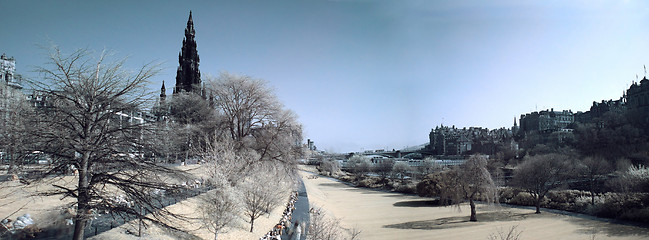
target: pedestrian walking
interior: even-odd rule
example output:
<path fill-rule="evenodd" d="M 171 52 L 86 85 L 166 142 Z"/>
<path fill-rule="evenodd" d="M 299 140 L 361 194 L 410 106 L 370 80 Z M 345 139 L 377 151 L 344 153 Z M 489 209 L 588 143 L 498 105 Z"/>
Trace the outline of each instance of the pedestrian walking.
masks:
<path fill-rule="evenodd" d="M 295 240 L 299 240 L 301 239 L 301 235 L 302 231 L 301 226 L 298 221 L 296 221 L 294 227 L 294 234 L 292 239 Z"/>

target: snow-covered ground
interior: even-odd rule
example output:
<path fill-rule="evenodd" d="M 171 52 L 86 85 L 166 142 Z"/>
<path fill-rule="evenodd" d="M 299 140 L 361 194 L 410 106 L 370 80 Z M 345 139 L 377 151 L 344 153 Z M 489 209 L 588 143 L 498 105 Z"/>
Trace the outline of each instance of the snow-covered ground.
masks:
<path fill-rule="evenodd" d="M 430 204 L 430 199 L 420 197 L 352 187 L 325 177 L 313 178 L 308 177 L 311 173 L 301 172 L 309 197 L 310 204 L 322 207 L 330 215 L 335 215 L 346 228 L 355 228 L 361 230 L 360 239 L 486 239 L 499 231 L 506 232 L 514 225 L 520 233 L 520 239 L 572 239 L 579 240 L 594 239 L 600 240 L 609 239 L 649 239 L 649 229 L 640 227 L 616 224 L 587 217 L 571 216 L 545 212 L 541 214 L 534 214 L 534 210 L 529 209 L 482 205 L 478 205 L 478 222 L 469 222 L 469 212 L 468 205 L 458 207 L 440 207 Z"/>

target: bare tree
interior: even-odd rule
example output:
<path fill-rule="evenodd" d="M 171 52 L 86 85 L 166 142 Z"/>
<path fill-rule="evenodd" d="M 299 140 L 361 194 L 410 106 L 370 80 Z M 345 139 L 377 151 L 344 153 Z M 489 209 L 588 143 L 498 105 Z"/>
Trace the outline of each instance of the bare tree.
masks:
<path fill-rule="evenodd" d="M 250 224 L 250 232 L 253 232 L 254 221 L 261 216 L 267 211 L 268 207 L 268 202 L 271 201 L 270 196 L 268 196 L 268 192 L 265 186 L 265 182 L 251 180 L 246 182 L 240 186 L 241 190 L 241 194 L 243 207 L 245 216 L 248 217 Z"/>
<path fill-rule="evenodd" d="M 459 181 L 460 195 L 455 195 L 462 198 L 456 198 L 454 202 L 458 203 L 464 199 L 469 200 L 471 211 L 470 221 L 477 221 L 475 201 L 479 194 L 488 202 L 494 203 L 497 198 L 497 189 L 491 176 L 487 168 L 487 159 L 485 155 L 472 155 L 466 162 L 461 165 L 460 164 L 458 178 Z"/>
<path fill-rule="evenodd" d="M 393 169 L 394 164 L 395 166 L 395 161 L 392 159 L 387 158 L 383 158 L 381 159 L 377 159 L 375 165 L 374 163 L 373 172 L 374 172 L 379 175 L 382 179 L 386 179 L 389 176 Z"/>
<path fill-rule="evenodd" d="M 397 177 L 403 182 L 404 178 L 405 177 L 407 173 L 412 171 L 412 169 L 408 164 L 408 163 L 403 161 L 399 161 L 395 163 L 394 164 L 392 170 L 392 174 Z"/>
<path fill-rule="evenodd" d="M 518 230 L 517 229 L 518 226 L 512 226 L 506 231 L 501 230 L 503 229 L 498 229 L 496 234 L 490 234 L 488 238 L 490 240 L 519 240 L 522 232 Z"/>
<path fill-rule="evenodd" d="M 75 227 L 73 239 L 83 239 L 84 229 L 91 216 L 92 209 L 99 211 L 107 211 L 114 215 L 144 219 L 172 229 L 178 229 L 162 221 L 171 217 L 178 216 L 164 209 L 159 198 L 153 197 L 149 193 L 155 189 L 168 191 L 172 191 L 178 188 L 174 183 L 186 176 L 182 172 L 164 167 L 142 158 L 141 152 L 149 145 L 143 137 L 143 132 L 148 130 L 149 124 L 143 120 L 139 114 L 150 98 L 146 81 L 157 73 L 157 68 L 147 65 L 132 73 L 124 69 L 124 60 L 112 61 L 107 60 L 108 55 L 102 53 L 97 60 L 92 58 L 87 50 L 78 50 L 65 56 L 56 46 L 50 52 L 48 65 L 37 69 L 44 81 L 31 83 L 36 92 L 50 98 L 49 107 L 39 110 L 33 126 L 38 127 L 37 138 L 41 150 L 54 156 L 53 167 L 42 176 L 57 175 L 63 170 L 73 166 L 78 170 L 78 182 L 72 186 L 54 185 L 58 189 L 43 194 L 75 198 L 77 209 L 74 223 Z M 131 205 L 116 204 L 112 197 L 116 193 L 104 189 L 117 189 L 118 194 L 123 194 L 126 201 L 135 203 Z"/>
<path fill-rule="evenodd" d="M 419 172 L 424 176 L 434 172 L 437 167 L 438 169 L 438 165 L 435 163 L 435 159 L 432 157 L 428 157 L 423 160 L 421 166 L 418 167 Z"/>
<path fill-rule="evenodd" d="M 29 119 L 32 115 L 33 109 L 25 99 L 24 95 L 10 91 L 10 89 L 4 89 L 0 91 L 0 120 L 0 146 L 0 151 L 4 153 L 0 157 L 0 161 L 4 160 L 8 160 L 9 164 L 7 171 L 8 174 L 13 174 L 18 172 L 19 167 L 23 165 L 32 156 L 31 152 L 35 150 L 33 144 L 32 135 L 30 134 Z"/>
<path fill-rule="evenodd" d="M 148 132 L 147 138 L 151 140 L 152 152 L 158 162 L 170 163 L 174 163 L 177 157 L 177 153 L 181 152 L 181 145 L 178 144 L 178 142 L 183 142 L 178 138 L 182 138 L 177 132 L 176 128 L 180 125 L 171 121 L 159 121 L 155 123 L 152 131 Z"/>
<path fill-rule="evenodd" d="M 567 156 L 554 153 L 541 155 L 529 156 L 520 164 L 516 167 L 512 181 L 514 185 L 519 187 L 530 193 L 535 200 L 536 213 L 540 213 L 540 205 L 542 200 L 549 191 L 558 187 L 563 184 L 569 170 Z"/>
<path fill-rule="evenodd" d="M 620 191 L 624 193 L 633 192 L 647 192 L 649 188 L 649 168 L 643 165 L 630 165 L 627 170 L 620 175 L 619 180 L 620 184 L 624 184 L 624 187 L 618 187 L 616 188 L 623 191 Z"/>
<path fill-rule="evenodd" d="M 340 171 L 340 167 L 337 161 L 333 160 L 323 160 L 320 164 L 320 168 L 322 172 L 327 174 L 329 176 L 334 176 L 332 175 Z"/>
<path fill-rule="evenodd" d="M 218 78 L 208 80 L 207 86 L 214 95 L 214 105 L 221 119 L 221 125 L 225 131 L 226 135 L 230 137 L 235 145 L 235 150 L 240 151 L 248 149 L 258 152 L 257 158 L 246 159 L 247 163 L 242 167 L 246 168 L 257 162 L 268 161 L 294 165 L 296 159 L 304 153 L 301 144 L 302 138 L 302 126 L 296 121 L 296 117 L 293 112 L 285 110 L 265 81 L 247 76 L 240 76 L 223 73 Z"/>
<path fill-rule="evenodd" d="M 254 79 L 248 76 L 239 76 L 230 74 L 226 72 L 220 75 L 217 79 L 209 79 L 209 86 L 215 97 L 215 104 L 225 117 L 225 126 L 228 130 L 230 137 L 238 144 L 242 144 L 245 137 L 253 136 L 254 129 L 259 128 L 275 120 L 283 108 L 272 92 L 265 84 L 264 80 Z"/>
<path fill-rule="evenodd" d="M 456 168 L 431 175 L 418 184 L 417 188 L 419 196 L 434 196 L 436 195 L 440 197 L 440 204 L 454 204 L 459 205 L 468 199 L 471 210 L 470 221 L 477 221 L 475 201 L 481 196 L 487 203 L 492 203 L 496 201 L 497 197 L 497 189 L 487 168 L 487 160 L 485 155 L 472 155 L 466 162 Z"/>
<path fill-rule="evenodd" d="M 166 131 L 172 135 L 168 135 L 169 139 L 175 147 L 174 154 L 181 154 L 181 159 L 183 162 L 188 159 L 193 158 L 206 150 L 207 146 L 214 140 L 213 138 L 219 136 L 221 126 L 218 125 L 218 118 L 214 109 L 209 105 L 208 101 L 204 99 L 198 94 L 191 92 L 181 92 L 174 95 L 172 99 L 168 103 L 170 111 L 170 122 L 165 123 L 166 125 L 160 127 L 165 127 L 170 131 Z M 165 132 L 164 128 L 159 131 Z"/>
<path fill-rule="evenodd" d="M 343 239 L 343 233 L 342 228 L 337 220 L 327 216 L 322 210 L 318 208 L 311 213 L 310 218 L 306 239 L 313 240 L 330 240 Z M 352 232 L 353 237 L 356 237 L 361 233 L 356 231 Z"/>
<path fill-rule="evenodd" d="M 220 186 L 202 196 L 203 204 L 199 205 L 203 216 L 203 223 L 214 235 L 215 240 L 218 238 L 218 234 L 223 231 L 223 229 L 229 226 L 235 226 L 240 217 L 240 209 L 234 188 L 230 187 L 229 184 L 221 184 Z"/>
<path fill-rule="evenodd" d="M 371 164 L 367 158 L 363 156 L 358 155 L 354 155 L 347 160 L 346 166 L 349 170 L 357 175 L 357 177 L 361 177 L 367 173 L 371 170 Z"/>
<path fill-rule="evenodd" d="M 594 205 L 595 200 L 595 196 L 602 185 L 603 180 L 606 179 L 605 174 L 611 173 L 613 170 L 612 164 L 605 159 L 601 157 L 586 157 L 580 161 L 578 168 L 578 172 L 580 173 L 581 177 L 587 180 L 589 189 L 591 196 L 591 204 Z"/>

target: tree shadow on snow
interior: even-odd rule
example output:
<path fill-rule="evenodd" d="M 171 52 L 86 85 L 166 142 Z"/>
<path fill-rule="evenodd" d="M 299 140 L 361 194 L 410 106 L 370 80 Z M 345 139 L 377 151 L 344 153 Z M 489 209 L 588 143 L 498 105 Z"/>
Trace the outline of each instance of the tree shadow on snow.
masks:
<path fill-rule="evenodd" d="M 534 213 L 526 213 L 522 214 L 518 213 L 513 213 L 509 211 L 498 211 L 494 212 L 478 213 L 477 216 L 478 222 L 470 222 L 468 214 L 464 216 L 441 218 L 428 220 L 405 222 L 396 224 L 386 225 L 382 226 L 385 228 L 408 229 L 420 229 L 424 230 L 443 229 L 474 226 L 485 222 L 502 221 L 517 221 L 532 217 L 536 217 Z"/>
<path fill-rule="evenodd" d="M 632 236 L 636 235 L 639 236 L 649 236 L 649 228 L 646 224 L 622 221 L 611 219 L 596 218 L 591 216 L 577 216 L 569 221 L 576 224 L 582 226 L 576 231 L 583 233 L 592 234 L 595 236 L 600 235 L 604 235 L 613 237 Z"/>
<path fill-rule="evenodd" d="M 445 207 L 439 205 L 439 201 L 438 199 L 434 199 L 432 200 L 421 200 L 401 201 L 397 202 L 393 204 L 393 206 L 398 207 Z"/>

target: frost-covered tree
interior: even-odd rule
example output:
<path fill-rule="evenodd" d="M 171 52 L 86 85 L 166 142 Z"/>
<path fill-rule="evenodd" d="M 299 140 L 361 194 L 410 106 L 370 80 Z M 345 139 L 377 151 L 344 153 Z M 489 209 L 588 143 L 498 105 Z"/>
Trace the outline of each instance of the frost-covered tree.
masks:
<path fill-rule="evenodd" d="M 564 180 L 568 178 L 569 166 L 569 158 L 565 155 L 550 153 L 552 154 L 547 154 L 531 156 L 526 157 L 523 162 L 516 167 L 512 181 L 514 185 L 519 187 L 531 194 L 534 199 L 536 208 L 536 213 L 540 213 L 540 205 L 542 200 L 548 192 L 564 184 Z"/>
<path fill-rule="evenodd" d="M 77 211 L 74 221 L 75 226 L 73 239 L 83 239 L 86 224 L 90 219 L 92 210 L 109 211 L 114 215 L 130 218 L 145 219 L 169 228 L 177 228 L 162 220 L 175 215 L 162 207 L 161 200 L 148 194 L 155 190 L 173 191 L 179 188 L 174 184 L 185 177 L 182 172 L 159 165 L 139 154 L 150 147 L 144 132 L 149 131 L 151 125 L 143 120 L 138 113 L 148 105 L 151 97 L 147 87 L 149 79 L 158 72 L 155 66 L 146 65 L 135 71 L 125 70 L 123 60 L 110 61 L 110 55 L 102 54 L 95 58 L 86 50 L 78 50 L 70 54 L 64 54 L 56 47 L 50 51 L 48 64 L 38 68 L 41 81 L 34 81 L 30 83 L 35 92 L 48 98 L 48 107 L 37 110 L 33 125 L 40 150 L 53 156 L 53 163 L 48 171 L 42 175 L 43 179 L 49 176 L 59 175 L 72 166 L 78 170 L 77 183 L 69 185 L 54 185 L 54 190 L 42 194 L 74 198 Z M 125 200 L 134 203 L 128 206 L 115 204 L 113 197 L 115 191 L 123 195 Z"/>
<path fill-rule="evenodd" d="M 402 182 L 404 179 L 407 173 L 412 171 L 412 169 L 408 164 L 408 163 L 403 161 L 399 161 L 393 164 L 392 173 L 395 177 L 398 177 Z"/>
<path fill-rule="evenodd" d="M 369 160 L 365 157 L 360 155 L 354 155 L 347 160 L 346 166 L 348 170 L 354 173 L 359 177 L 363 176 L 371 170 L 371 164 Z"/>
<path fill-rule="evenodd" d="M 235 226 L 240 218 L 241 208 L 239 201 L 238 194 L 235 189 L 226 181 L 221 181 L 220 183 L 215 185 L 215 189 L 201 196 L 202 204 L 200 204 L 200 209 L 202 216 L 204 226 L 214 234 L 214 239 L 216 240 L 221 232 L 228 227 Z M 226 179 L 222 178 L 220 179 L 224 180 Z"/>
<path fill-rule="evenodd" d="M 247 168 L 255 163 L 267 161 L 293 165 L 296 159 L 304 153 L 301 144 L 302 138 L 302 127 L 297 121 L 294 113 L 284 108 L 271 89 L 267 86 L 265 81 L 247 76 L 242 76 L 223 73 L 218 78 L 210 78 L 206 84 L 214 98 L 213 102 L 220 119 L 219 125 L 223 130 L 223 135 L 228 137 L 234 142 L 234 148 L 237 152 L 251 150 L 258 154 L 256 158 L 245 159 L 247 164 L 242 165 Z"/>
<path fill-rule="evenodd" d="M 470 221 L 477 221 L 475 201 L 479 198 L 489 203 L 494 203 L 497 199 L 497 189 L 491 176 L 487 168 L 487 158 L 483 155 L 473 155 L 463 164 L 450 170 L 435 173 L 429 175 L 417 185 L 417 191 L 420 196 L 440 196 L 440 204 L 454 204 L 458 205 L 468 200 L 471 210 Z"/>
<path fill-rule="evenodd" d="M 589 190 L 591 195 L 591 205 L 595 205 L 595 196 L 599 191 L 603 185 L 603 183 L 606 178 L 606 174 L 611 173 L 613 170 L 612 164 L 603 157 L 586 157 L 580 161 L 577 167 L 577 170 L 581 178 L 585 179 L 587 181 Z"/>

